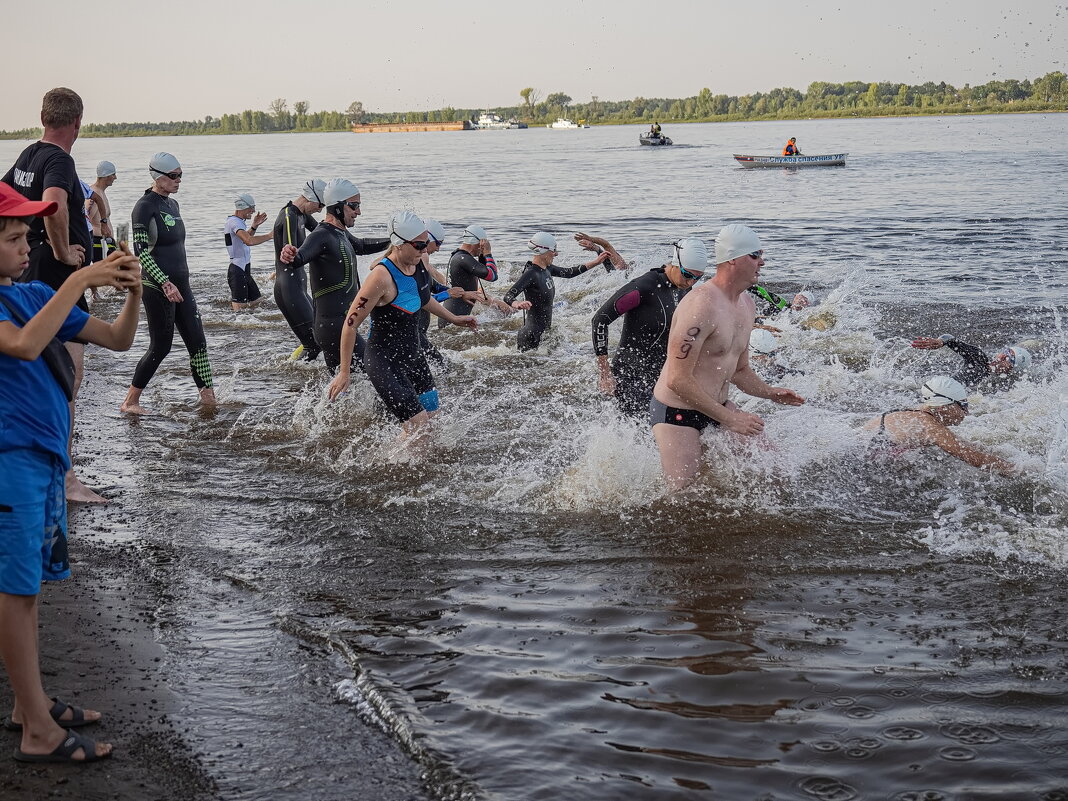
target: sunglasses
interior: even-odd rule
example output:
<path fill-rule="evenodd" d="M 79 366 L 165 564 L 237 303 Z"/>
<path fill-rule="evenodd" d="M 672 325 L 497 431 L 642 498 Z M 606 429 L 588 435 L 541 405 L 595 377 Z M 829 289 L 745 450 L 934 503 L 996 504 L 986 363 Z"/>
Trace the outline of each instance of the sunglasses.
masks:
<path fill-rule="evenodd" d="M 747 255 L 756 260 L 762 259 L 764 253 L 763 249 L 747 254 Z"/>
<path fill-rule="evenodd" d="M 443 243 L 443 240 L 439 240 L 431 234 L 429 234 L 430 238 L 434 243 L 435 244 L 440 247 Z"/>
<path fill-rule="evenodd" d="M 153 172 L 157 173 L 158 175 L 163 176 L 175 181 L 180 180 L 182 176 L 182 172 L 164 172 L 157 170 L 153 168 Z"/>
<path fill-rule="evenodd" d="M 394 232 L 403 242 L 409 244 L 418 251 L 424 251 L 429 245 L 429 240 L 418 240 L 414 241 L 405 239 L 395 232 Z"/>
<path fill-rule="evenodd" d="M 361 206 L 361 202 L 357 201 L 358 202 L 350 202 L 346 201 L 345 206 L 352 210 L 358 210 Z"/>
<path fill-rule="evenodd" d="M 703 277 L 703 273 L 694 274 L 679 265 L 680 274 L 686 279 L 696 281 Z"/>

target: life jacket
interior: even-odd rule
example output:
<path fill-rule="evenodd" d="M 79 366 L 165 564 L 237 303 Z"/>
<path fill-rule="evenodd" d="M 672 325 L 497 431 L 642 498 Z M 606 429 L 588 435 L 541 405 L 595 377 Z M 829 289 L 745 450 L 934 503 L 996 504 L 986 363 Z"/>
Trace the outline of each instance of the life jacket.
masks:
<path fill-rule="evenodd" d="M 797 149 L 795 145 L 790 143 L 787 143 L 783 150 L 782 155 L 785 156 L 789 156 L 796 155 Z"/>

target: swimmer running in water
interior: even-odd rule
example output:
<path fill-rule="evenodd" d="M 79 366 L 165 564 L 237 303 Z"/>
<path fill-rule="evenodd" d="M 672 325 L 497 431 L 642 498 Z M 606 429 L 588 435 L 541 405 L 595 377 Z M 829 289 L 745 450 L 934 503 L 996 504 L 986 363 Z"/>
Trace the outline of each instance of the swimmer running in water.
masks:
<path fill-rule="evenodd" d="M 341 341 L 347 309 L 353 301 L 360 286 L 356 256 L 380 252 L 390 245 L 387 238 L 355 238 L 348 231 L 360 214 L 361 198 L 359 189 L 347 179 L 332 179 L 325 187 L 326 217 L 298 248 L 290 244 L 283 246 L 280 256 L 282 264 L 308 265 L 315 314 L 314 335 L 328 368 L 333 372 L 339 367 Z M 362 357 L 364 343 L 362 337 L 356 337 L 355 352 L 357 364 Z"/>
<path fill-rule="evenodd" d="M 307 278 L 304 266 L 284 263 L 281 259 L 282 250 L 287 244 L 299 249 L 307 237 L 307 233 L 313 231 L 318 223 L 312 215 L 322 210 L 325 206 L 324 197 L 326 182 L 320 179 L 309 179 L 304 185 L 300 194 L 279 211 L 272 229 L 276 258 L 276 277 L 274 289 L 275 302 L 298 340 L 302 349 L 300 357 L 307 361 L 312 361 L 318 357 L 321 351 L 314 338 L 314 309 L 308 293 Z"/>
<path fill-rule="evenodd" d="M 609 250 L 604 250 L 592 261 L 572 267 L 565 268 L 556 266 L 553 261 L 558 253 L 555 237 L 545 232 L 537 232 L 528 242 L 528 248 L 534 255 L 526 264 L 524 272 L 504 297 L 504 303 L 515 309 L 529 309 L 524 326 L 518 331 L 517 342 L 519 352 L 536 349 L 540 344 L 543 333 L 551 327 L 555 294 L 554 277 L 572 278 L 582 274 L 600 264 L 606 265 L 606 270 L 612 270 Z M 525 301 L 516 301 L 520 294 L 525 295 Z"/>
<path fill-rule="evenodd" d="M 391 247 L 389 254 L 371 272 L 350 306 L 341 338 L 340 366 L 327 391 L 333 401 L 348 388 L 351 378 L 349 366 L 355 345 L 357 328 L 369 316 L 372 322 L 364 357 L 364 368 L 377 393 L 390 411 L 401 421 L 405 434 L 410 435 L 426 424 L 440 406 L 433 378 L 421 351 L 417 312 L 425 306 L 433 313 L 456 325 L 477 328 L 475 317 L 453 315 L 431 296 L 430 277 L 422 263 L 421 256 L 428 246 L 429 235 L 422 220 L 411 211 L 401 211 L 392 216 L 389 227 Z"/>
<path fill-rule="evenodd" d="M 615 398 L 621 414 L 644 420 L 647 416 L 653 389 L 667 356 L 668 339 L 672 318 L 679 301 L 704 274 L 707 267 L 708 251 L 704 243 L 695 237 L 675 242 L 672 260 L 631 280 L 614 293 L 593 316 L 592 325 L 594 352 L 598 362 L 600 391 Z M 608 356 L 608 328 L 620 316 L 624 319 L 620 341 L 610 368 Z M 610 246 L 602 238 L 596 244 L 608 250 Z"/>
<path fill-rule="evenodd" d="M 667 359 L 655 386 L 649 414 L 669 489 L 678 490 L 687 487 L 699 471 L 702 449 L 701 432 L 710 425 L 752 437 L 761 433 L 765 425 L 760 416 L 742 411 L 727 398 L 730 383 L 747 394 L 791 406 L 803 405 L 805 399 L 789 388 L 768 386 L 751 368 L 747 353 L 755 315 L 754 302 L 745 289 L 756 284 L 763 261 L 761 243 L 755 232 L 745 226 L 734 224 L 723 227 L 715 242 L 717 269 L 714 277 L 684 297 L 675 311 L 669 337 Z"/>
<path fill-rule="evenodd" d="M 872 432 L 887 443 L 901 449 L 937 446 L 946 453 L 975 467 L 988 468 L 1008 477 L 1020 472 L 1012 463 L 958 439 L 948 428 L 959 424 L 969 413 L 967 388 L 950 376 L 935 376 L 927 381 L 921 389 L 922 403 L 919 408 L 890 410 L 867 422 L 862 430 Z"/>

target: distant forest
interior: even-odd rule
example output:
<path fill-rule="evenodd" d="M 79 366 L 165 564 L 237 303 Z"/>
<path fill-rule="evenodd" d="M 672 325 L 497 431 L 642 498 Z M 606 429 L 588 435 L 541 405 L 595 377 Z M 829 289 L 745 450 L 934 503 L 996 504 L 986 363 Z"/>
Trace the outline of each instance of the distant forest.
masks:
<path fill-rule="evenodd" d="M 272 101 L 267 110 L 250 110 L 192 121 L 105 123 L 87 123 L 81 128 L 81 136 L 130 136 L 228 134 L 348 130 L 353 123 L 407 123 L 473 120 L 486 110 L 533 125 L 548 123 L 561 116 L 596 124 L 707 122 L 786 119 L 1052 111 L 1068 111 L 1068 76 L 1058 71 L 1033 80 L 1007 80 L 957 88 L 944 82 L 909 85 L 903 83 L 854 81 L 843 83 L 812 82 L 804 93 L 789 87 L 742 96 L 714 94 L 706 87 L 695 96 L 677 99 L 636 97 L 632 100 L 606 101 L 594 96 L 589 103 L 576 103 L 564 92 L 543 93 L 530 86 L 519 91 L 520 104 L 513 106 L 479 109 L 446 108 L 430 111 L 374 112 L 365 110 L 361 101 L 353 101 L 345 111 L 310 111 L 305 100 L 289 104 L 283 97 Z M 39 128 L 0 132 L 0 138 L 37 138 L 42 132 Z"/>

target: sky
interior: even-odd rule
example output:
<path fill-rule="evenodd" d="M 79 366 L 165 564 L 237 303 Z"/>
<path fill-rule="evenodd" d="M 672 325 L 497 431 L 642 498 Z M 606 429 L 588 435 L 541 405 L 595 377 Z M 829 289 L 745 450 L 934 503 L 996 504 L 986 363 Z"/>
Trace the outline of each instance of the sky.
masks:
<path fill-rule="evenodd" d="M 882 5 L 854 0 L 752 3 L 694 0 L 655 3 L 630 0 L 536 0 L 522 3 L 499 0 L 340 0 L 333 2 L 182 0 L 172 3 L 107 0 L 25 0 L 2 11 L 8 65 L 16 65 L 17 85 L 4 87 L 0 129 L 12 130 L 39 125 L 40 97 L 55 85 L 75 89 L 86 103 L 85 122 L 149 122 L 194 119 L 268 107 L 275 98 L 308 102 L 311 110 L 343 110 L 356 99 L 369 111 L 429 110 L 447 106 L 476 109 L 520 104 L 519 90 L 530 85 L 542 93 L 564 92 L 578 102 L 654 97 L 689 97 L 706 87 L 715 94 L 742 95 L 786 86 L 804 91 L 812 81 L 947 82 L 957 86 L 1011 78 L 1030 80 L 1055 70 L 1068 72 L 1068 1 L 1048 0 L 893 0 Z"/>

